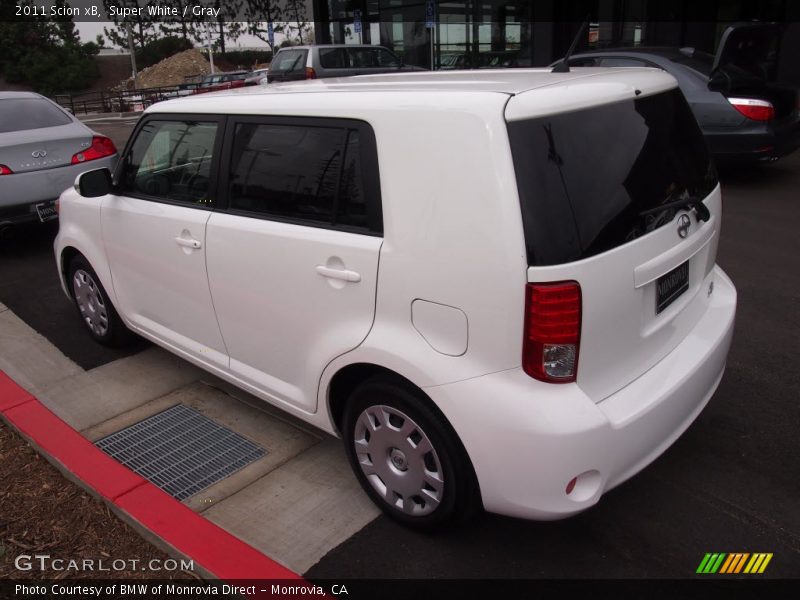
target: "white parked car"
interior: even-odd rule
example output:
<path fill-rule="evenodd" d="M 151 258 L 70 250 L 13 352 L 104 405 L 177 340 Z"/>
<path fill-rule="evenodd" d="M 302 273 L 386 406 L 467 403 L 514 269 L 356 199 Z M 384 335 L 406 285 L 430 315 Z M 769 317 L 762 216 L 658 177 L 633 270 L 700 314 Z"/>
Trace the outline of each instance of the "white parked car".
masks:
<path fill-rule="evenodd" d="M 658 457 L 696 418 L 720 383 L 732 335 L 736 302 L 735 287 L 715 262 L 720 231 L 721 191 L 699 129 L 673 78 L 659 69 L 584 69 L 563 73 L 534 70 L 383 75 L 252 88 L 162 102 L 145 111 L 112 178 L 106 169 L 84 174 L 60 199 L 61 220 L 54 251 L 63 285 L 96 341 L 117 344 L 133 331 L 317 427 L 342 437 L 350 462 L 365 491 L 391 516 L 412 526 L 432 527 L 483 507 L 491 512 L 532 519 L 557 519 L 580 512 Z"/>

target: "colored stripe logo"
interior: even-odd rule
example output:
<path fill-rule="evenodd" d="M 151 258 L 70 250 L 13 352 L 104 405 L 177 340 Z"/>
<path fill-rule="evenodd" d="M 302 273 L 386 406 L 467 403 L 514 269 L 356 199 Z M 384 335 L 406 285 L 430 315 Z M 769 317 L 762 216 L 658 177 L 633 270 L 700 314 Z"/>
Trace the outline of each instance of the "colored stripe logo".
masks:
<path fill-rule="evenodd" d="M 763 574 L 772 558 L 774 553 L 706 553 L 696 571 L 697 574 Z"/>

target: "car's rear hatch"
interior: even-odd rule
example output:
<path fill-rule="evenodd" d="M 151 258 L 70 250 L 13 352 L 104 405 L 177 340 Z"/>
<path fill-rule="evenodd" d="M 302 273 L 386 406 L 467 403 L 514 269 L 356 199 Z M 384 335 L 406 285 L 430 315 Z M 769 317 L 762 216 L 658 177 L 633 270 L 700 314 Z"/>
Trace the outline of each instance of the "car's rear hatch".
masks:
<path fill-rule="evenodd" d="M 710 76 L 712 80 L 724 73 L 726 88 L 725 95 L 729 97 L 746 97 L 766 100 L 772 103 L 775 111 L 775 118 L 779 120 L 792 117 L 800 108 L 798 104 L 798 86 L 778 82 L 778 60 L 782 27 L 774 23 L 744 23 L 730 26 L 724 31 L 710 67 Z"/>
<path fill-rule="evenodd" d="M 528 282 L 576 281 L 581 287 L 581 322 L 576 383 L 595 401 L 599 402 L 640 376 L 676 347 L 692 330 L 705 311 L 709 274 L 715 263 L 721 203 L 717 179 L 701 133 L 684 98 L 669 75 L 653 70 L 627 69 L 582 78 L 550 90 L 536 90 L 510 98 L 506 115 L 519 193 L 529 267 Z M 702 210 L 686 205 L 660 208 L 666 204 L 700 199 L 711 213 L 701 222 Z"/>

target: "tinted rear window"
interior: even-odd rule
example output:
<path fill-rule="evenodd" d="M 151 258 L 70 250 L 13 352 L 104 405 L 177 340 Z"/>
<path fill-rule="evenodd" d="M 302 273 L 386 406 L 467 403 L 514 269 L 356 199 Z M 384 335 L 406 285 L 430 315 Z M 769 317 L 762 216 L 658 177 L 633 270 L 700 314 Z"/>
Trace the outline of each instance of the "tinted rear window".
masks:
<path fill-rule="evenodd" d="M 380 201 L 376 194 L 368 195 L 364 163 L 370 164 L 369 155 L 373 152 L 361 143 L 367 130 L 341 127 L 325 127 L 252 122 L 237 124 L 234 133 L 229 185 L 230 208 L 248 213 L 325 227 L 343 227 L 375 233 L 381 233 Z"/>
<path fill-rule="evenodd" d="M 717 180 L 702 134 L 682 94 L 676 89 L 663 93 L 567 113 L 509 123 L 508 128 L 520 198 L 529 265 L 551 265 L 574 261 L 604 252 L 640 237 L 671 221 L 679 209 L 674 208 L 644 215 L 639 213 L 685 197 L 704 198 L 713 190 Z"/>
<path fill-rule="evenodd" d="M 281 50 L 276 56 L 270 66 L 270 70 L 276 72 L 288 72 L 302 70 L 305 68 L 307 50 Z"/>
<path fill-rule="evenodd" d="M 47 100 L 42 98 L 12 98 L 0 100 L 0 133 L 45 128 L 70 124 L 72 120 L 64 112 Z"/>

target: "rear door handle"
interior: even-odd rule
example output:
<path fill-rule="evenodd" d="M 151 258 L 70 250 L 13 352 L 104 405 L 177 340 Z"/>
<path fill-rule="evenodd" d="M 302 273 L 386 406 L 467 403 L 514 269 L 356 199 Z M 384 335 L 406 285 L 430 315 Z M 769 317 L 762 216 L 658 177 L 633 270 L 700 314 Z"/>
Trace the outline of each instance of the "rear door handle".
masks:
<path fill-rule="evenodd" d="M 361 279 L 361 275 L 355 271 L 335 269 L 321 265 L 317 265 L 316 268 L 317 273 L 325 277 L 350 282 L 359 282 Z"/>
<path fill-rule="evenodd" d="M 175 238 L 176 243 L 181 246 L 190 248 L 195 249 L 199 249 L 202 247 L 202 243 L 198 240 L 190 238 L 184 238 L 179 236 Z"/>

